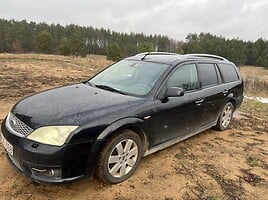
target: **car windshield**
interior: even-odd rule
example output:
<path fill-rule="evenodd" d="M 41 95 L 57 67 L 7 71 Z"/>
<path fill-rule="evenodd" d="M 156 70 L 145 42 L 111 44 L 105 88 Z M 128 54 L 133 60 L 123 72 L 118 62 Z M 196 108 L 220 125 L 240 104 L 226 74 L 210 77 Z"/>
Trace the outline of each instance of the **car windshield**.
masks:
<path fill-rule="evenodd" d="M 166 64 L 149 62 L 128 60 L 123 60 L 116 63 L 111 66 L 95 76 L 91 79 L 89 81 L 90 84 L 100 88 L 124 94 L 141 95 L 145 95 L 149 93 L 158 79 L 164 72 L 168 65 Z"/>

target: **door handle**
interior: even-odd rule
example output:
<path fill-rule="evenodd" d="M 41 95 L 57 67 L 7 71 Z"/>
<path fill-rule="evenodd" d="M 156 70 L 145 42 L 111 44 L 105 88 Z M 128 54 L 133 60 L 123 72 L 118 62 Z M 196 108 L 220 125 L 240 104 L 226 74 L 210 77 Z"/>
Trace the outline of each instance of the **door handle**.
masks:
<path fill-rule="evenodd" d="M 202 99 L 198 99 L 194 102 L 198 105 L 196 106 L 200 106 L 203 101 L 204 103 L 204 98 Z"/>

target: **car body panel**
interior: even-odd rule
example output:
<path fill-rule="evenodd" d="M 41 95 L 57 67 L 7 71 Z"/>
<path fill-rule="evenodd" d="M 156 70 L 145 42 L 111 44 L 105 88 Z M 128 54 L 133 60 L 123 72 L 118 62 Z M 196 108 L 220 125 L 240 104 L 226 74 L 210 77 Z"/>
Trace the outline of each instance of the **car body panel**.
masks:
<path fill-rule="evenodd" d="M 154 120 L 155 127 L 152 127 L 158 132 L 159 138 L 162 138 L 161 142 L 165 142 L 166 140 L 170 140 L 174 138 L 183 136 L 191 131 L 193 131 L 199 128 L 201 115 L 202 111 L 202 106 L 198 106 L 195 101 L 202 96 L 202 91 L 197 91 L 195 92 L 188 93 L 181 97 L 172 97 L 167 100 L 169 101 L 164 102 L 160 100 L 155 100 L 156 109 L 156 113 L 154 117 L 155 121 Z M 163 134 L 163 138 L 159 135 Z M 191 110 L 191 112 L 188 111 Z"/>
<path fill-rule="evenodd" d="M 123 110 L 132 106 L 136 106 L 143 103 L 145 99 L 136 97 L 118 94 L 113 92 L 107 91 L 84 84 L 77 84 L 73 85 L 62 87 L 45 91 L 25 98 L 17 103 L 12 110 L 12 113 L 27 124 L 34 129 L 48 125 L 76 125 L 80 126 L 101 116 L 105 116 L 112 115 L 116 116 Z M 110 123 L 107 116 L 106 123 Z"/>

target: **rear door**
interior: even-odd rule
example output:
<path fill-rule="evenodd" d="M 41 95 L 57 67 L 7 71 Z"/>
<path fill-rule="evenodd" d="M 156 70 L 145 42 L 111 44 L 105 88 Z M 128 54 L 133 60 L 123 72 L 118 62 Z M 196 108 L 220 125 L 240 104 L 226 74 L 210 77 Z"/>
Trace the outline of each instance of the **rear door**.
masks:
<path fill-rule="evenodd" d="M 202 117 L 200 126 L 202 127 L 209 126 L 217 121 L 218 115 L 222 106 L 223 106 L 225 99 L 224 85 L 222 84 L 222 80 L 216 64 L 215 63 L 203 62 L 199 62 L 198 65 L 198 73 L 201 83 L 204 96 L 203 109 L 203 115 Z"/>
<path fill-rule="evenodd" d="M 220 72 L 221 73 L 224 84 L 224 92 L 226 97 L 228 98 L 228 96 L 233 98 L 236 99 L 236 98 L 241 99 L 243 98 L 243 84 L 241 79 L 238 73 L 238 69 L 234 65 L 226 63 L 219 63 L 217 64 Z"/>

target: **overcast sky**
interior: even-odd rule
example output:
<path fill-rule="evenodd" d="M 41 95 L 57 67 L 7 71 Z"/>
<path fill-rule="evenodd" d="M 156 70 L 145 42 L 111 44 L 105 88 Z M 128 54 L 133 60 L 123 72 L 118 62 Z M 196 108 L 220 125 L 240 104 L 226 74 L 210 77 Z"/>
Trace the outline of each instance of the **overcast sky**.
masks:
<path fill-rule="evenodd" d="M 25 19 L 29 21 L 53 23 L 59 23 L 63 25 L 72 23 L 85 26 L 92 26 L 98 28 L 108 28 L 115 31 L 124 32 L 143 32 L 147 34 L 163 34 L 178 40 L 184 40 L 188 33 L 194 33 L 207 32 L 228 38 L 239 38 L 245 40 L 255 40 L 261 37 L 268 40 L 268 0 L 137 0 L 133 1 L 125 0 L 0 0 L 0 18 L 20 20 Z"/>

